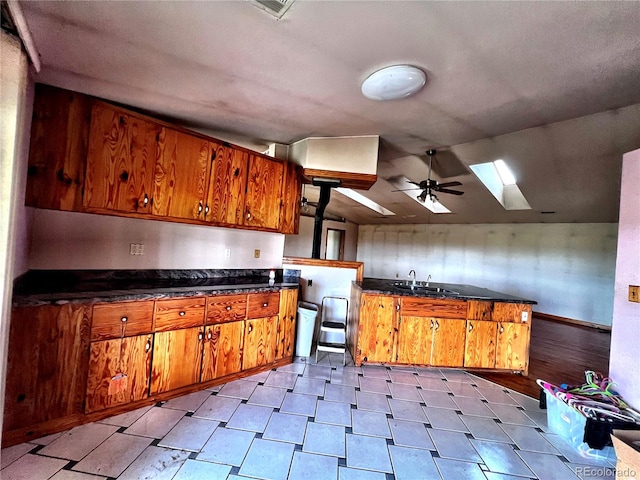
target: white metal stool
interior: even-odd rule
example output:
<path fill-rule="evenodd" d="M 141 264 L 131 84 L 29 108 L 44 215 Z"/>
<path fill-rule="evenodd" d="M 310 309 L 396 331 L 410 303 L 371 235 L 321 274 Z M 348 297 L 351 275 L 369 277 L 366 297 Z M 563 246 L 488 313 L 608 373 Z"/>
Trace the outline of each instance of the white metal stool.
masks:
<path fill-rule="evenodd" d="M 318 360 L 318 352 L 321 351 L 333 353 L 343 353 L 343 365 L 346 365 L 346 326 L 349 307 L 347 298 L 334 296 L 323 296 L 321 304 L 321 316 L 320 331 L 316 349 L 316 363 Z M 326 308 L 325 302 L 328 298 L 345 302 L 345 315 L 344 319 L 327 319 L 328 308 Z M 342 342 L 328 342 L 325 338 L 329 334 L 342 334 Z"/>

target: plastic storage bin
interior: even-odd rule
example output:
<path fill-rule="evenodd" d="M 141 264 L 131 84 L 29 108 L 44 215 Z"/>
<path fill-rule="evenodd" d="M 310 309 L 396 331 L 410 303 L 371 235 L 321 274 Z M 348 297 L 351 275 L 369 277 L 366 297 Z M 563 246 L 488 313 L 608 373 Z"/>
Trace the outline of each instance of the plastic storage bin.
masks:
<path fill-rule="evenodd" d="M 564 439 L 578 452 L 580 456 L 587 459 L 602 460 L 616 460 L 614 448 L 610 446 L 605 446 L 601 449 L 592 448 L 584 441 L 587 418 L 580 412 L 558 399 L 548 392 L 545 391 L 546 396 L 547 418 L 548 427 L 552 432 L 557 434 Z"/>
<path fill-rule="evenodd" d="M 298 316 L 297 321 L 295 351 L 293 355 L 309 357 L 311 354 L 311 349 L 316 320 L 318 313 L 318 305 L 309 302 L 299 301 L 297 310 Z"/>

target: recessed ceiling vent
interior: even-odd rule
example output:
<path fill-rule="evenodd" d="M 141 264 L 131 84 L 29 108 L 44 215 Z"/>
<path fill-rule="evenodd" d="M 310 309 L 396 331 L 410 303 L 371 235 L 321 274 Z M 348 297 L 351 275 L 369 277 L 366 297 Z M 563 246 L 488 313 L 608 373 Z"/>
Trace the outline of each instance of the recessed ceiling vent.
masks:
<path fill-rule="evenodd" d="M 281 19 L 294 2 L 296 0 L 250 0 L 250 3 L 259 8 L 279 19 Z"/>

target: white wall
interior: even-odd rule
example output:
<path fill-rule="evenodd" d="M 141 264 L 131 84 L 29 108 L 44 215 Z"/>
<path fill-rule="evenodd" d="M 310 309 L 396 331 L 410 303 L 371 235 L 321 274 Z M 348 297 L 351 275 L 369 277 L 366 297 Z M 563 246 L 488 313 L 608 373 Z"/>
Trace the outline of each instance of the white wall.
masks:
<path fill-rule="evenodd" d="M 434 282 L 462 283 L 475 285 L 537 301 L 534 311 L 610 326 L 612 317 L 617 233 L 617 224 L 481 224 L 477 225 L 373 225 L 359 226 L 358 261 L 364 262 L 365 276 L 387 278 L 406 278 L 410 269 L 416 269 L 418 280 L 424 280 L 430 274 Z"/>
<path fill-rule="evenodd" d="M 158 269 L 281 268 L 285 236 L 280 234 L 174 223 L 79 213 L 31 209 L 33 216 L 33 224 L 30 248 L 29 269 Z M 129 254 L 130 243 L 144 243 L 144 256 L 134 256 Z M 254 258 L 254 249 L 260 249 L 260 258 Z M 231 257 L 224 257 L 226 247 L 231 250 Z"/>
<path fill-rule="evenodd" d="M 15 276 L 23 272 L 25 267 L 25 251 L 23 247 L 27 226 L 17 225 L 16 218 L 20 217 L 24 207 L 23 186 L 27 163 L 22 161 L 26 156 L 31 113 L 32 83 L 28 75 L 28 63 L 19 41 L 2 31 L 0 39 L 0 175 L 0 412 L 4 411 L 4 401 L 8 334 L 10 321 L 10 309 L 13 280 Z M 0 433 L 2 430 L 2 418 L 0 418 Z"/>
<path fill-rule="evenodd" d="M 618 251 L 616 267 L 612 333 L 610 357 L 610 375 L 616 383 L 621 394 L 634 408 L 640 409 L 640 348 L 640 303 L 628 302 L 628 285 L 640 285 L 640 188 L 640 149 L 623 155 L 621 195 L 618 237 Z"/>
<path fill-rule="evenodd" d="M 314 222 L 314 218 L 310 217 L 300 216 L 300 227 L 298 235 L 286 235 L 284 250 L 284 255 L 291 257 L 311 258 L 313 242 Z M 358 229 L 358 225 L 350 222 L 340 222 L 325 220 L 323 223 L 323 231 L 322 235 L 320 257 L 324 260 L 326 245 L 327 229 L 331 228 L 345 231 L 345 238 L 344 261 L 355 261 L 357 256 Z"/>

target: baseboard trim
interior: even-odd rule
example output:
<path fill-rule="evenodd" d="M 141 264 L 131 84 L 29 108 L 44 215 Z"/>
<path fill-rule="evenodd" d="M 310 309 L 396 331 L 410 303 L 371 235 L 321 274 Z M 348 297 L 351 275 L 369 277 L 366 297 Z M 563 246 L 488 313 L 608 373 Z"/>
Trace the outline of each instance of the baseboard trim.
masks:
<path fill-rule="evenodd" d="M 534 311 L 533 314 L 536 317 L 557 322 L 571 324 L 611 332 L 611 326 L 605 325 L 589 322 L 553 315 Z"/>

